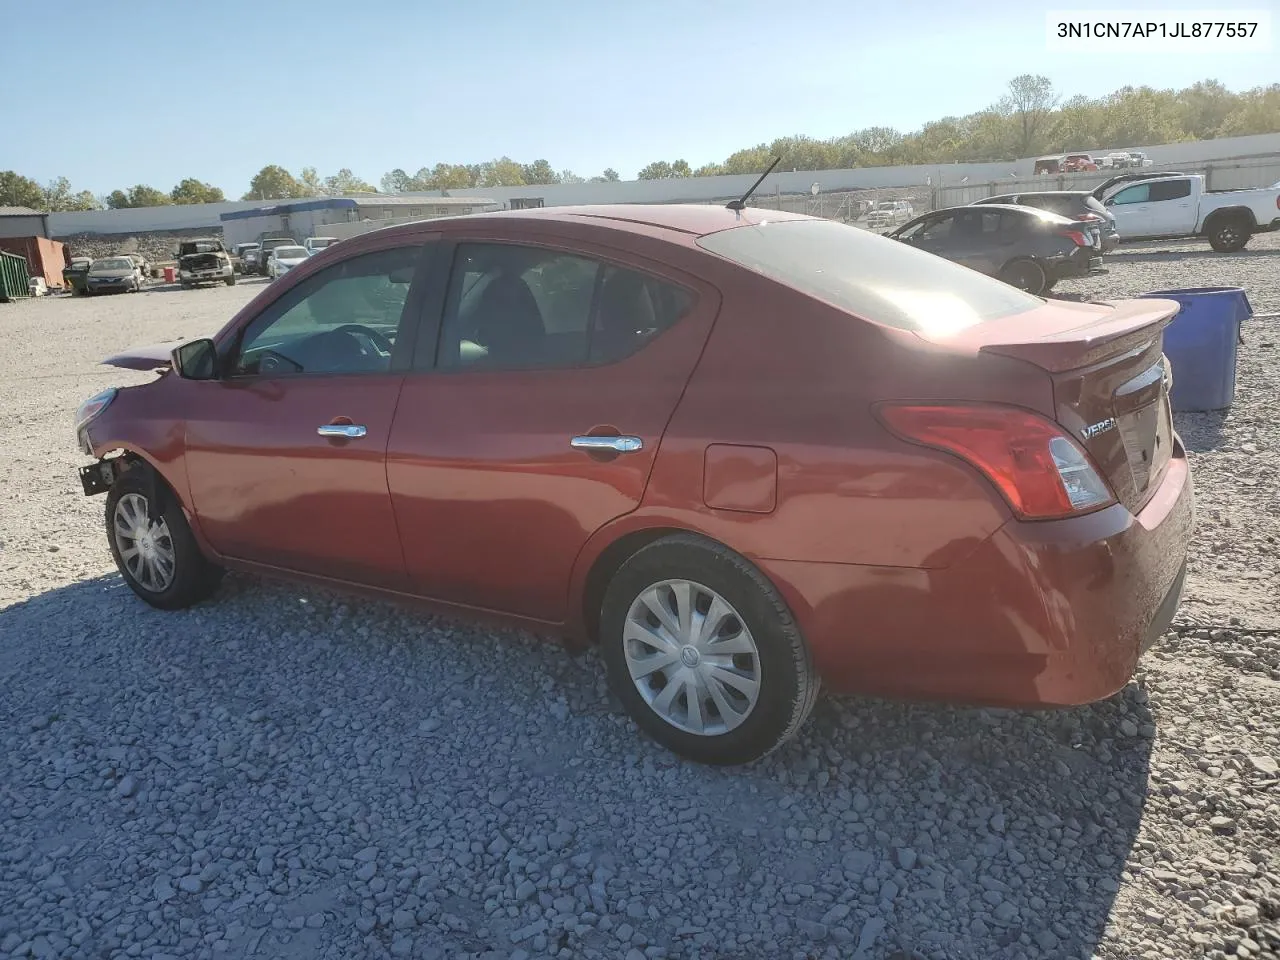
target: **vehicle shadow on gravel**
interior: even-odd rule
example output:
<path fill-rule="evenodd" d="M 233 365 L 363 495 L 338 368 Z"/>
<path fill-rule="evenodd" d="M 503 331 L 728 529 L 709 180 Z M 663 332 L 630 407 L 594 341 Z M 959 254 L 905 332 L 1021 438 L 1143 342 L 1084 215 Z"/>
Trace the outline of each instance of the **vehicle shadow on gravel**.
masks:
<path fill-rule="evenodd" d="M 126 903 L 133 885 L 150 892 L 158 869 L 201 892 L 190 956 L 206 931 L 224 931 L 230 955 L 241 955 L 265 935 L 268 902 L 286 918 L 308 915 L 305 930 L 260 945 L 276 958 L 380 953 L 396 943 L 441 949 L 443 956 L 523 949 L 611 957 L 654 946 L 672 960 L 833 956 L 885 960 L 897 950 L 932 960 L 1068 960 L 1095 955 L 1143 815 L 1153 726 L 1144 692 L 1137 686 L 1089 708 L 1039 712 L 972 709 L 826 696 L 797 738 L 750 768 L 711 768 L 684 762 L 643 738 L 607 691 L 596 653 L 571 656 L 552 643 L 326 592 L 229 575 L 214 601 L 172 615 L 146 608 L 114 574 L 68 585 L 0 610 L 0 716 L 15 734 L 0 759 L 11 846 L 34 851 L 74 820 L 86 830 L 62 896 L 89 920 Z M 26 905 L 46 874 L 56 841 L 0 875 L 0 899 Z M 104 953 L 127 946 L 113 913 L 89 945 Z M 114 876 L 120 863 L 122 886 L 103 901 L 81 877 Z M 175 828 L 182 843 L 211 851 L 195 866 L 175 855 Z M 369 878 L 376 858 L 378 874 L 402 878 L 392 901 Z M 156 921 L 179 949 L 184 935 L 174 919 Z M 127 915 L 141 923 L 146 896 Z M 24 913 L 14 926 L 39 926 Z"/>
<path fill-rule="evenodd" d="M 1197 453 L 1204 453 L 1214 450 L 1224 442 L 1227 416 L 1227 411 L 1212 411 L 1189 413 L 1183 412 L 1174 414 L 1174 428 L 1188 450 Z"/>
<path fill-rule="evenodd" d="M 1114 251 L 1107 255 L 1107 259 L 1123 262 L 1130 261 L 1151 263 L 1168 262 L 1177 262 L 1185 260 L 1201 260 L 1211 250 L 1207 247 L 1202 250 L 1171 251 L 1167 250 L 1124 250 Z M 1225 261 L 1236 259 L 1245 260 L 1253 258 L 1280 257 L 1280 250 L 1272 249 L 1246 249 L 1232 252 L 1214 253 L 1215 258 Z"/>

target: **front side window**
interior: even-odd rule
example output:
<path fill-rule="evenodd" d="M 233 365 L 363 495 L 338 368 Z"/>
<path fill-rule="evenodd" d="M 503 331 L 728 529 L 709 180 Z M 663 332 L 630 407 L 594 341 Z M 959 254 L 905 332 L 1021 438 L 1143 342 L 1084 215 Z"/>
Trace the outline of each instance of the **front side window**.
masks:
<path fill-rule="evenodd" d="M 694 297 L 682 288 L 632 270 L 577 255 L 533 246 L 477 243 L 459 245 L 448 295 L 438 363 L 445 368 L 519 369 L 579 366 L 615 362 L 633 354 L 687 313 Z"/>
<path fill-rule="evenodd" d="M 1113 205 L 1124 205 L 1149 202 L 1150 196 L 1150 186 L 1146 183 L 1123 189 L 1116 194 L 1112 201 Z"/>
<path fill-rule="evenodd" d="M 245 328 L 232 370 L 232 376 L 368 373 L 389 371 L 392 351 L 400 329 L 409 289 L 422 248 L 415 245 L 356 256 L 320 271 L 273 303 Z"/>

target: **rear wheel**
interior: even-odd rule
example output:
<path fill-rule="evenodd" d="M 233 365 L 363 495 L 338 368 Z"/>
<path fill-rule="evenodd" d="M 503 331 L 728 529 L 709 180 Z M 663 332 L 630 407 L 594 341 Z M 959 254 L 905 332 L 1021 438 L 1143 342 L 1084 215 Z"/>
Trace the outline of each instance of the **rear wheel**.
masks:
<path fill-rule="evenodd" d="M 1212 225 L 1208 232 L 1208 238 L 1213 249 L 1218 252 L 1233 252 L 1243 249 L 1250 239 L 1252 232 L 1252 226 L 1245 217 L 1239 216 L 1221 217 Z"/>
<path fill-rule="evenodd" d="M 761 758 L 795 734 L 813 709 L 820 683 L 809 650 L 779 594 L 755 567 L 728 549 L 691 535 L 665 537 L 635 553 L 617 572 L 605 593 L 600 622 L 600 644 L 612 688 L 641 729 L 665 747 L 687 758 L 710 764 L 742 764 Z"/>
<path fill-rule="evenodd" d="M 208 561 L 197 545 L 179 503 L 161 481 L 151 482 L 138 467 L 120 476 L 108 492 L 106 504 L 106 529 L 112 555 L 123 578 L 138 596 L 152 606 L 163 609 L 185 608 L 212 595 L 222 577 L 224 570 Z M 153 519 L 148 508 L 152 496 L 159 498 L 157 516 Z"/>
<path fill-rule="evenodd" d="M 1038 295 L 1044 292 L 1047 288 L 1048 279 L 1044 270 L 1039 264 L 1031 260 L 1022 259 L 1012 261 L 1003 268 L 999 275 L 999 279 L 1008 284 L 1031 294 Z"/>

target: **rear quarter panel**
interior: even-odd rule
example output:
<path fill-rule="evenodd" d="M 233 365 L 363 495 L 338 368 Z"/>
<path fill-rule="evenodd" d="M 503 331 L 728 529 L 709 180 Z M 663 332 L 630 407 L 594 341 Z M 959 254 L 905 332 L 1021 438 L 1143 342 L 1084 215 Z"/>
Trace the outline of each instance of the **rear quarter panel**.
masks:
<path fill-rule="evenodd" d="M 709 255 L 697 269 L 722 290 L 723 304 L 707 346 L 663 438 L 644 501 L 638 511 L 599 533 L 587 547 L 587 561 L 620 535 L 645 528 L 662 527 L 700 531 L 750 558 L 929 568 L 957 563 L 1009 519 L 1009 510 L 989 484 L 961 460 L 894 439 L 875 418 L 871 404 L 880 399 L 932 399 L 1017 400 L 1052 415 L 1052 391 L 1047 377 L 1020 362 L 930 345 L 913 334 L 878 327 Z M 777 458 L 776 492 L 770 511 L 713 509 L 704 504 L 706 449 L 713 444 L 737 444 L 773 450 Z M 743 483 L 760 484 L 755 473 Z"/>

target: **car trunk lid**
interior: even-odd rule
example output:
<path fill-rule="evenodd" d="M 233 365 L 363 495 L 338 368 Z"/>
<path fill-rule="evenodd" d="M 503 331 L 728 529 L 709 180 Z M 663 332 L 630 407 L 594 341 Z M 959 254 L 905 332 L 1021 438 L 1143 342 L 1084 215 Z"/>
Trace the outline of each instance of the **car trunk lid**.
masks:
<path fill-rule="evenodd" d="M 1052 381 L 1054 410 L 1047 412 L 1088 451 L 1119 499 L 1130 511 L 1140 510 L 1158 486 L 1171 455 L 1173 434 L 1169 398 L 1171 373 L 1162 352 L 1163 330 L 1180 308 L 1175 301 L 1144 299 L 1082 303 L 1051 301 L 1037 309 L 971 326 L 951 336 L 926 337 L 933 340 L 1024 361 L 1044 370 Z"/>

